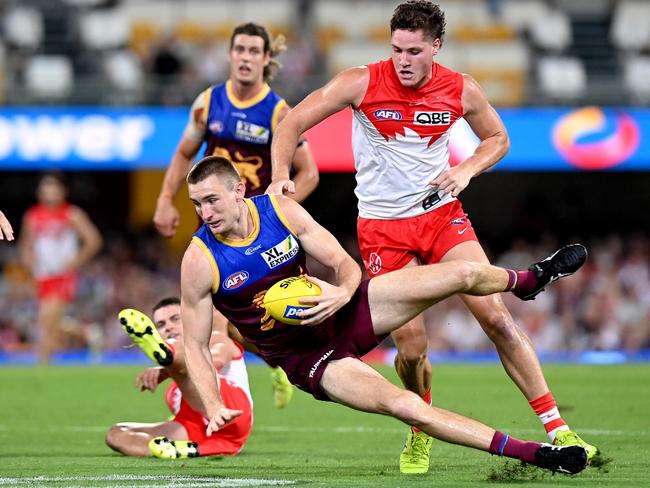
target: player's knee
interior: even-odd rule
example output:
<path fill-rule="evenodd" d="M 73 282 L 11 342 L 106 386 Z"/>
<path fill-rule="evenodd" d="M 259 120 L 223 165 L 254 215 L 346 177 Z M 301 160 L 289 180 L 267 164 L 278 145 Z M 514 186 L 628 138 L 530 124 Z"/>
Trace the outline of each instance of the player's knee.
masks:
<path fill-rule="evenodd" d="M 425 339 L 422 344 L 416 343 L 403 347 L 397 346 L 397 354 L 395 358 L 396 367 L 401 368 L 416 369 L 427 359 L 427 343 Z"/>
<path fill-rule="evenodd" d="M 113 424 L 110 428 L 106 434 L 105 439 L 106 444 L 112 449 L 121 453 L 122 449 L 122 441 L 124 433 L 129 429 L 123 425 L 117 424 Z"/>
<path fill-rule="evenodd" d="M 400 390 L 398 394 L 392 395 L 384 400 L 384 413 L 392 416 L 408 424 L 418 421 L 418 413 L 419 409 L 424 403 L 420 397 L 414 393 L 407 390 Z"/>
<path fill-rule="evenodd" d="M 470 289 L 476 282 L 477 272 L 475 266 L 468 261 L 462 260 L 456 260 L 452 271 L 457 287 L 456 291 L 465 291 Z"/>
<path fill-rule="evenodd" d="M 510 316 L 506 314 L 496 312 L 489 315 L 482 320 L 481 324 L 486 333 L 491 340 L 496 343 L 508 343 L 516 341 L 519 336 L 516 325 Z"/>
<path fill-rule="evenodd" d="M 120 434 L 122 430 L 118 424 L 114 424 L 116 425 L 111 426 L 107 433 L 106 432 L 105 441 L 108 446 L 109 447 L 114 450 L 119 451 L 119 442 Z"/>

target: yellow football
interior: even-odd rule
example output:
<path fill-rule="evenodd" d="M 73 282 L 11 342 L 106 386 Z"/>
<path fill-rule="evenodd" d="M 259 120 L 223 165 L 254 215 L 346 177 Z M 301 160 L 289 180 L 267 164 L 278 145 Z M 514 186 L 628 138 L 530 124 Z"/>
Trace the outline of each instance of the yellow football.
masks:
<path fill-rule="evenodd" d="M 276 283 L 269 288 L 264 297 L 263 302 L 264 306 L 267 311 L 274 319 L 287 324 L 298 325 L 302 319 L 297 318 L 296 314 L 300 311 L 311 308 L 314 305 L 306 304 L 301 304 L 300 300 L 307 297 L 321 295 L 321 290 L 319 286 L 309 281 L 303 276 L 297 276 L 284 279 Z"/>

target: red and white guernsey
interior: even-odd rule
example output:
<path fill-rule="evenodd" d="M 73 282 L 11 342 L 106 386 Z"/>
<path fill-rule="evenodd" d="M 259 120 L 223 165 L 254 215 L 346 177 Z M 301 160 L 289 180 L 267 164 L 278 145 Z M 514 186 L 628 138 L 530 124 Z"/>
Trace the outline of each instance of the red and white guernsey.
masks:
<path fill-rule="evenodd" d="M 449 193 L 435 196 L 435 190 L 427 184 L 449 167 L 448 141 L 450 128 L 463 113 L 461 98 L 463 86 L 463 76 L 434 62 L 432 69 L 432 78 L 426 85 L 418 89 L 407 88 L 400 83 L 391 60 L 368 65 L 370 78 L 367 92 L 360 106 L 353 111 L 352 143 L 355 161 L 357 186 L 355 192 L 359 202 L 359 217 L 375 219 L 398 219 L 416 216 L 455 200 Z"/>
<path fill-rule="evenodd" d="M 79 242 L 77 234 L 71 221 L 72 204 L 65 203 L 55 207 L 48 207 L 42 204 L 38 204 L 29 209 L 26 215 L 26 222 L 31 229 L 34 237 L 33 249 L 34 255 L 33 268 L 32 272 L 37 279 L 44 279 L 59 276 L 65 273 L 67 265 L 74 259 L 79 250 Z"/>

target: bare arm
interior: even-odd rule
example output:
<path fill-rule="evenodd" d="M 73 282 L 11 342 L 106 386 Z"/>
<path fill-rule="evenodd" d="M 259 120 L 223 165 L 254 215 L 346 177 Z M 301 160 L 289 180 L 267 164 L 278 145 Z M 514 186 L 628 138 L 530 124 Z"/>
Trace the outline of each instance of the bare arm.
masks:
<path fill-rule="evenodd" d="M 13 229 L 9 221 L 6 217 L 2 211 L 0 211 L 0 241 L 5 239 L 9 241 L 13 241 L 14 237 L 13 233 Z"/>
<path fill-rule="evenodd" d="M 238 410 L 232 410 L 225 408 L 219 392 L 215 368 L 212 363 L 212 355 L 210 349 L 210 344 L 212 333 L 212 306 L 211 292 L 213 281 L 213 273 L 207 258 L 199 247 L 194 244 L 190 244 L 183 258 L 181 266 L 181 313 L 183 328 L 185 359 L 189 376 L 197 390 L 203 406 L 206 417 L 210 419 L 207 429 L 208 435 L 243 413 Z"/>
<path fill-rule="evenodd" d="M 361 270 L 355 261 L 342 247 L 333 235 L 314 220 L 308 212 L 302 207 L 286 197 L 278 196 L 278 200 L 287 220 L 307 253 L 322 264 L 332 269 L 335 273 L 335 284 L 333 285 L 313 277 L 308 277 L 321 287 L 322 292 L 320 296 L 311 298 L 304 303 L 317 303 L 317 305 L 305 311 L 302 315 L 305 319 L 301 324 L 310 325 L 319 323 L 337 311 L 349 301 L 359 285 L 361 277 Z"/>
<path fill-rule="evenodd" d="M 295 193 L 288 195 L 294 200 L 300 203 L 306 199 L 315 189 L 319 182 L 319 173 L 317 165 L 307 141 L 303 138 L 299 138 L 300 140 L 292 161 L 292 167 L 294 171 L 294 176 L 293 181 L 295 188 Z M 285 103 L 278 117 L 278 123 L 282 122 L 291 109 Z"/>
<path fill-rule="evenodd" d="M 481 142 L 473 154 L 459 165 L 446 171 L 429 183 L 446 192 L 451 192 L 455 197 L 468 185 L 471 178 L 483 172 L 491 167 L 504 157 L 509 148 L 509 140 L 506 129 L 497 113 L 489 103 L 483 90 L 475 80 L 468 75 L 463 75 L 464 81 L 462 99 L 464 117 Z"/>
<path fill-rule="evenodd" d="M 161 190 L 159 195 L 153 221 L 160 234 L 166 237 L 172 237 L 175 233 L 180 221 L 180 216 L 172 201 L 182 186 L 193 161 L 202 145 L 205 128 L 202 124 L 201 114 L 204 109 L 204 93 L 201 93 L 195 100 L 190 111 L 188 123 L 166 171 Z"/>
<path fill-rule="evenodd" d="M 68 264 L 68 268 L 72 270 L 77 270 L 92 259 L 100 250 L 103 242 L 102 238 L 97 228 L 92 222 L 86 213 L 78 207 L 73 207 L 71 213 L 71 222 L 75 230 L 78 234 L 81 240 L 81 247 L 77 255 L 72 262 Z"/>
<path fill-rule="evenodd" d="M 272 182 L 266 193 L 281 194 L 285 190 L 291 193 L 295 193 L 295 187 L 289 179 L 289 169 L 300 138 L 307 130 L 328 117 L 350 105 L 356 106 L 361 103 L 368 87 L 369 79 L 367 68 L 363 67 L 358 67 L 343 71 L 333 78 L 328 84 L 308 95 L 305 99 L 289 112 L 278 126 L 274 136 L 271 150 L 272 170 Z"/>
<path fill-rule="evenodd" d="M 32 272 L 34 260 L 33 239 L 33 232 L 26 214 L 23 216 L 18 247 L 21 261 L 24 267 L 31 272 Z"/>

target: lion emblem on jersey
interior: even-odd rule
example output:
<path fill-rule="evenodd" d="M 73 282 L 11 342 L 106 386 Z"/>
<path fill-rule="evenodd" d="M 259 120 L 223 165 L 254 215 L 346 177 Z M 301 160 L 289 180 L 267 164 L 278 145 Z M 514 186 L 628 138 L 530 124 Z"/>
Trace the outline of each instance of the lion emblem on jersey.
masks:
<path fill-rule="evenodd" d="M 253 190 L 258 189 L 261 185 L 261 181 L 258 175 L 258 170 L 262 167 L 263 163 L 259 156 L 244 157 L 237 150 L 235 153 L 235 158 L 232 158 L 228 150 L 224 148 L 217 147 L 213 152 L 213 155 L 224 157 L 231 161 L 238 171 L 243 181 L 250 185 L 250 189 Z"/>
<path fill-rule="evenodd" d="M 273 329 L 275 323 L 275 319 L 271 318 L 270 314 L 266 310 L 264 315 L 260 321 L 261 323 L 260 330 L 265 331 Z M 265 309 L 263 302 L 265 294 L 267 290 L 263 290 L 255 295 L 252 302 L 255 307 L 261 309 Z"/>

